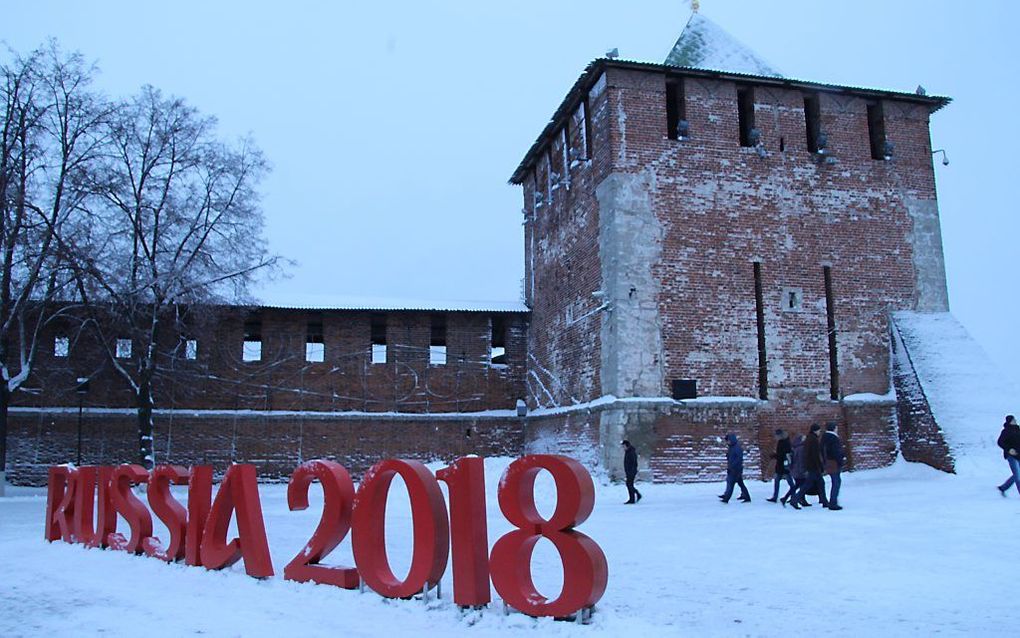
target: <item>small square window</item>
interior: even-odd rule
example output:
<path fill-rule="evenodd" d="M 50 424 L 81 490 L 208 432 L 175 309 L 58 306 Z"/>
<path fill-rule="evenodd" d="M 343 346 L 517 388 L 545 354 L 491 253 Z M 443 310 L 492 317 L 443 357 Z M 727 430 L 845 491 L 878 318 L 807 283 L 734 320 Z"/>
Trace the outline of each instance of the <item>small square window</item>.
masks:
<path fill-rule="evenodd" d="M 54 357 L 65 358 L 69 356 L 70 341 L 68 337 L 61 336 L 54 339 Z"/>
<path fill-rule="evenodd" d="M 430 347 L 430 365 L 446 365 L 447 361 L 447 346 L 443 345 L 434 345 Z"/>
<path fill-rule="evenodd" d="M 262 344 L 261 340 L 245 340 L 243 343 L 242 360 L 246 362 L 260 361 L 262 357 Z"/>
<path fill-rule="evenodd" d="M 123 359 L 131 358 L 132 353 L 132 341 L 129 339 L 117 339 L 115 352 L 116 358 Z"/>
<path fill-rule="evenodd" d="M 798 312 L 802 310 L 803 302 L 803 289 L 787 287 L 782 289 L 781 303 L 781 307 L 784 312 Z"/>
<path fill-rule="evenodd" d="M 387 348 L 386 344 L 372 344 L 372 364 L 385 364 L 387 361 Z"/>
<path fill-rule="evenodd" d="M 306 342 L 306 362 L 319 363 L 324 362 L 325 347 L 323 342 Z"/>
<path fill-rule="evenodd" d="M 198 345 L 196 340 L 191 339 L 185 341 L 185 345 L 184 352 L 186 360 L 197 360 L 197 349 Z"/>

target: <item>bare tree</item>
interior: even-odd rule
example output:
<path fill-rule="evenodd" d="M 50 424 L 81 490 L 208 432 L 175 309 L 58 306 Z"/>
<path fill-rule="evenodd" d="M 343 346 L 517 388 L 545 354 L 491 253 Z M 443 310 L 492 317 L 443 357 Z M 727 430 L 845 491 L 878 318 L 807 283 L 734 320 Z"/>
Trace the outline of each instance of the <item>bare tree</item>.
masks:
<path fill-rule="evenodd" d="M 0 246 L 3 256 L 0 266 L 0 472 L 0 480 L 5 472 L 8 411 L 12 394 L 20 389 L 32 373 L 42 325 L 62 310 L 61 300 L 70 299 L 69 272 L 60 255 L 58 236 L 63 233 L 71 234 L 87 195 L 104 133 L 102 125 L 108 109 L 89 87 L 95 70 L 85 64 L 79 54 L 66 55 L 52 42 L 24 57 L 8 51 L 9 59 L 0 63 L 0 96 L 4 107 L 0 114 Z"/>
<path fill-rule="evenodd" d="M 257 186 L 268 170 L 262 154 L 249 138 L 230 145 L 216 138 L 214 118 L 204 117 L 179 98 L 164 97 L 158 90 L 147 86 L 134 98 L 122 104 L 108 129 L 109 151 L 95 189 L 99 201 L 92 210 L 92 232 L 67 240 L 75 257 L 78 292 L 87 309 L 87 320 L 112 366 L 136 396 L 140 461 L 146 468 L 153 465 L 153 430 L 154 388 L 183 341 L 179 339 L 189 312 L 206 304 L 243 299 L 255 277 L 274 267 L 276 259 L 269 255 L 262 233 L 263 218 Z"/>

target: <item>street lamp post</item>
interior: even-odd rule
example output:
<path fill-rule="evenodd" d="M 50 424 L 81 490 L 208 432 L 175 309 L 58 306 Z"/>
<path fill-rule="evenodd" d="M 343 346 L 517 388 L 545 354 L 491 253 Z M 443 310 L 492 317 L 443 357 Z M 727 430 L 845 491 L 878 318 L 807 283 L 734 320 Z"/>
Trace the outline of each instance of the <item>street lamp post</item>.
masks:
<path fill-rule="evenodd" d="M 84 399 L 89 390 L 89 377 L 78 377 L 75 391 L 78 396 L 79 403 L 79 407 L 77 427 L 77 456 L 76 465 L 80 467 L 82 463 L 82 435 L 83 405 Z"/>

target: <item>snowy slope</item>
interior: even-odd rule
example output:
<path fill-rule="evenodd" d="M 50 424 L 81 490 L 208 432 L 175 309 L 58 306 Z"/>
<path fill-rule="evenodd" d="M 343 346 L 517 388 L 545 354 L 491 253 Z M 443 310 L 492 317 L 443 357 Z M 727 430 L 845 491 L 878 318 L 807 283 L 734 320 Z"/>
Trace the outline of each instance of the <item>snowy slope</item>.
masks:
<path fill-rule="evenodd" d="M 894 320 L 934 416 L 955 458 L 958 473 L 985 471 L 991 464 L 995 470 L 1005 470 L 996 441 L 1006 413 L 1020 413 L 1020 393 L 1003 375 L 980 346 L 950 313 L 929 313 L 899 312 L 894 314 Z"/>
<path fill-rule="evenodd" d="M 782 73 L 773 66 L 730 35 L 715 23 L 699 14 L 693 14 L 664 63 L 669 65 L 765 76 L 782 77 Z"/>

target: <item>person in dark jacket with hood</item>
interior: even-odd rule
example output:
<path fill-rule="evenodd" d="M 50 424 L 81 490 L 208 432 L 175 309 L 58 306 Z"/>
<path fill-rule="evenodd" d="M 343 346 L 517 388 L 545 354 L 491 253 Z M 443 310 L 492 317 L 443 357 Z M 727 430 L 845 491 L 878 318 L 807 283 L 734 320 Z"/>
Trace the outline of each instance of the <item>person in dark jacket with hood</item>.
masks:
<path fill-rule="evenodd" d="M 774 492 L 772 498 L 766 500 L 775 504 L 779 499 L 779 493 L 781 481 L 785 479 L 789 486 L 787 493 L 783 498 L 784 503 L 792 495 L 795 490 L 795 486 L 791 476 L 792 452 L 792 446 L 790 442 L 788 434 L 782 429 L 775 430 L 776 444 L 776 449 L 772 456 L 775 460 L 774 481 Z"/>
<path fill-rule="evenodd" d="M 727 467 L 726 488 L 725 493 L 719 496 L 720 500 L 724 503 L 728 503 L 732 495 L 735 484 L 740 486 L 741 492 L 740 501 L 745 502 L 750 502 L 751 500 L 748 490 L 743 481 L 743 451 L 735 434 L 730 433 L 726 435 L 726 440 L 728 444 L 727 455 Z"/>
<path fill-rule="evenodd" d="M 805 480 L 792 497 L 791 504 L 796 509 L 800 509 L 800 502 L 809 491 L 813 488 L 817 489 L 822 507 L 828 507 L 828 500 L 825 493 L 824 479 L 822 477 L 822 460 L 818 435 L 821 427 L 817 424 L 813 424 L 807 437 L 804 449 Z"/>
<path fill-rule="evenodd" d="M 641 500 L 642 496 L 640 492 L 634 486 L 638 468 L 638 459 L 635 447 L 627 440 L 623 440 L 622 444 L 625 449 L 624 454 L 624 469 L 629 498 L 624 504 L 633 504 Z"/>
<path fill-rule="evenodd" d="M 831 494 L 829 498 L 827 508 L 833 511 L 837 511 L 843 508 L 837 503 L 841 484 L 841 472 L 846 462 L 846 458 L 843 445 L 836 432 L 837 424 L 833 422 L 828 422 L 826 427 L 826 431 L 822 438 L 821 444 L 823 464 L 823 472 L 829 476 L 831 481 Z"/>
<path fill-rule="evenodd" d="M 1003 450 L 1003 456 L 1010 468 L 1011 475 L 998 489 L 1004 498 L 1007 491 L 1014 484 L 1020 493 L 1020 426 L 1013 415 L 1007 415 L 997 442 L 998 446 Z"/>
<path fill-rule="evenodd" d="M 798 489 L 805 483 L 806 479 L 805 458 L 805 446 L 806 436 L 802 434 L 796 437 L 792 444 L 792 457 L 790 471 L 796 487 Z M 802 507 L 810 507 L 811 505 L 802 494 L 797 504 Z M 796 488 L 793 493 L 789 493 L 780 500 L 783 506 L 796 494 Z"/>

